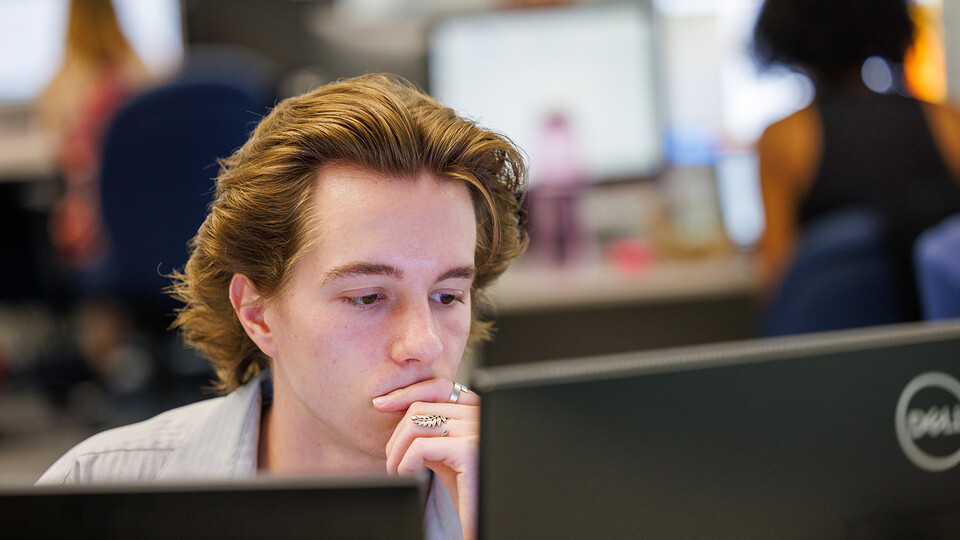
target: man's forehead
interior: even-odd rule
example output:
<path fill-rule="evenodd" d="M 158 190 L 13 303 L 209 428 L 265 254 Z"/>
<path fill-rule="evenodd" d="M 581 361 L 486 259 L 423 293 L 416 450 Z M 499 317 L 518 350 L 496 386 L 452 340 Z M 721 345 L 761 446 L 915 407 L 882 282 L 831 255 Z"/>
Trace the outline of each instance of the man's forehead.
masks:
<path fill-rule="evenodd" d="M 383 257 L 385 251 L 402 252 L 401 246 L 441 242 L 445 251 L 456 250 L 458 245 L 469 250 L 471 258 L 475 249 L 477 224 L 471 196 L 464 180 L 441 179 L 429 173 L 415 177 L 393 177 L 354 166 L 325 167 L 318 175 L 307 239 L 311 244 L 310 249 L 332 248 L 339 265 L 355 260 L 370 263 L 391 262 Z M 356 238 L 358 231 L 365 234 Z M 353 242 L 344 241 L 349 236 Z"/>
<path fill-rule="evenodd" d="M 334 165 L 325 167 L 318 172 L 313 197 L 314 204 L 320 210 L 315 217 L 321 222 L 325 221 L 326 213 L 337 210 L 342 203 L 380 205 L 386 207 L 394 206 L 392 197 L 410 197 L 415 190 L 414 198 L 420 206 L 439 203 L 446 205 L 463 203 L 464 208 L 475 221 L 472 198 L 467 182 L 460 179 L 440 177 L 428 172 L 422 172 L 415 176 L 388 175 L 352 165 Z"/>

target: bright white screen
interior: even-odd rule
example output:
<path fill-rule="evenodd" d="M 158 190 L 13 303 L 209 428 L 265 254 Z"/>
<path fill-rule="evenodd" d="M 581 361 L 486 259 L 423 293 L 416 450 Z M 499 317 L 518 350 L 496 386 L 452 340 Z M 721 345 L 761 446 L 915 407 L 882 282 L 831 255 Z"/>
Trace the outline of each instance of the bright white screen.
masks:
<path fill-rule="evenodd" d="M 62 59 L 69 3 L 68 0 L 0 0 L 0 102 L 24 102 L 32 100 L 43 90 L 58 68 Z M 179 66 L 183 56 L 182 24 L 179 0 L 114 0 L 115 9 L 125 35 L 146 65 L 158 75 L 168 74 Z"/>
<path fill-rule="evenodd" d="M 715 166 L 716 183 L 722 220 L 725 232 L 733 244 L 741 248 L 748 249 L 756 245 L 765 230 L 765 218 L 759 176 L 759 167 L 757 155 L 753 150 L 720 154 L 716 159 Z"/>
<path fill-rule="evenodd" d="M 652 29 L 648 12 L 638 3 L 618 5 L 495 12 L 455 17 L 439 22 L 430 34 L 429 53 L 430 92 L 439 100 L 482 125 L 507 135 L 529 155 L 532 181 L 537 182 L 541 139 L 548 118 L 560 111 L 572 127 L 580 167 L 591 180 L 636 177 L 653 172 L 662 162 L 655 108 Z"/>

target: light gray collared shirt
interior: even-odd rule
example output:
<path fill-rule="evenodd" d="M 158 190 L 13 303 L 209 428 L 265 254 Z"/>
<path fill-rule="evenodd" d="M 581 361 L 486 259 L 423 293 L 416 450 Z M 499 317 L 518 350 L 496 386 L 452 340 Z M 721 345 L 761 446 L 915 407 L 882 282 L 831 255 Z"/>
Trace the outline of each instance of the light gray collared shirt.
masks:
<path fill-rule="evenodd" d="M 260 417 L 264 391 L 270 392 L 269 373 L 262 374 L 230 394 L 173 409 L 143 422 L 105 431 L 87 439 L 70 450 L 54 463 L 38 480 L 36 484 L 102 483 L 140 481 L 144 482 L 163 481 L 248 478 L 256 475 Z M 426 539 L 462 539 L 459 517 L 445 486 L 434 474 L 425 511 Z"/>

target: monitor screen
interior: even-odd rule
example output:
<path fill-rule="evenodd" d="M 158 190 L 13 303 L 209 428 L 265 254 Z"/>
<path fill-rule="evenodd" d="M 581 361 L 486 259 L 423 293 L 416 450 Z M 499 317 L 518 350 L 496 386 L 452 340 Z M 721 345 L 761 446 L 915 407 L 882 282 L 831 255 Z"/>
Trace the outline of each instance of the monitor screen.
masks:
<path fill-rule="evenodd" d="M 452 16 L 436 23 L 428 34 L 429 90 L 438 100 L 486 127 L 507 135 L 529 155 L 530 175 L 533 186 L 552 174 L 580 174 L 588 181 L 644 177 L 656 171 L 662 163 L 656 109 L 654 58 L 654 41 L 649 2 L 632 2 L 604 5 L 497 11 Z"/>
<path fill-rule="evenodd" d="M 960 324 L 913 324 L 621 355 L 479 369 L 472 385 L 482 397 L 480 460 L 480 533 L 482 538 L 960 538 Z"/>
<path fill-rule="evenodd" d="M 27 103 L 41 93 L 58 69 L 62 59 L 69 7 L 69 0 L 2 0 L 0 4 L 0 103 Z M 179 67 L 184 50 L 180 0 L 113 0 L 118 19 L 125 35 L 148 68 L 159 75 L 166 75 Z"/>
<path fill-rule="evenodd" d="M 344 538 L 420 540 L 423 536 L 423 510 L 427 481 L 423 475 L 418 477 L 392 478 L 355 477 L 306 479 L 261 477 L 241 480 L 182 483 L 129 483 L 113 485 L 63 485 L 0 489 L 0 512 L 5 536 L 12 538 Z"/>
<path fill-rule="evenodd" d="M 703 1 L 653 0 L 659 30 L 664 102 L 664 139 L 665 153 L 672 164 L 679 166 L 711 166 L 719 153 L 752 147 L 766 127 L 811 103 L 814 94 L 812 85 L 806 77 L 784 68 L 760 70 L 751 50 L 752 34 L 756 19 L 763 4 L 763 0 Z"/>

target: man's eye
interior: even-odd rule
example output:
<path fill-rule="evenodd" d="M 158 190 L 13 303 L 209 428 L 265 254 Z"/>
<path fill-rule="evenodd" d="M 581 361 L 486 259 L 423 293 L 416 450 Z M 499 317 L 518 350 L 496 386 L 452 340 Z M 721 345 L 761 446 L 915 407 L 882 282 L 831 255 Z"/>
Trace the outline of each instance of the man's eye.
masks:
<path fill-rule="evenodd" d="M 436 301 L 437 301 L 444 305 L 449 305 L 456 301 L 462 302 L 462 299 L 458 295 L 452 294 L 440 294 L 436 295 Z"/>
<path fill-rule="evenodd" d="M 363 307 L 370 306 L 374 304 L 379 300 L 383 299 L 383 295 L 378 293 L 371 294 L 355 297 L 349 297 L 344 300 L 358 307 Z"/>

